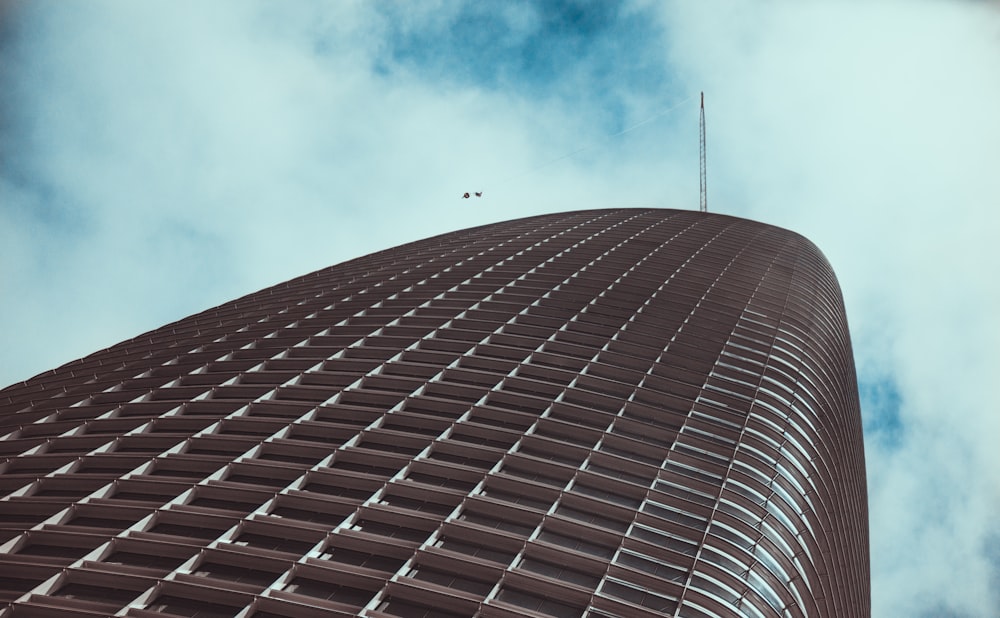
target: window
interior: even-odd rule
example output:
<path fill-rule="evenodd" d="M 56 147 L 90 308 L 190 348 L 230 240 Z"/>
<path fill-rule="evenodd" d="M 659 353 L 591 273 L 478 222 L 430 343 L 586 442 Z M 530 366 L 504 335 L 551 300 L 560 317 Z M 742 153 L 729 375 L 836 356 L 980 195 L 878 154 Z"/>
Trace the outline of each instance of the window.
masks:
<path fill-rule="evenodd" d="M 296 577 L 286 586 L 285 591 L 328 600 L 361 608 L 371 600 L 375 592 L 349 586 L 330 583 L 300 577 Z"/>
<path fill-rule="evenodd" d="M 150 611 L 191 618 L 230 618 L 238 613 L 242 608 L 206 602 L 202 600 L 198 600 L 169 595 L 160 595 L 146 609 Z"/>
<path fill-rule="evenodd" d="M 583 614 L 586 606 L 575 606 L 564 604 L 548 598 L 539 596 L 518 590 L 504 587 L 499 591 L 498 600 L 554 617 L 563 618 L 577 618 Z"/>
<path fill-rule="evenodd" d="M 387 494 L 382 498 L 382 502 L 390 506 L 405 509 L 438 515 L 448 515 L 454 510 L 455 504 L 445 504 L 391 494 Z"/>
<path fill-rule="evenodd" d="M 494 582 L 475 579 L 458 575 L 446 571 L 419 566 L 410 572 L 409 576 L 415 579 L 432 582 L 439 585 L 464 591 L 480 595 L 485 595 L 492 589 Z"/>
<path fill-rule="evenodd" d="M 352 529 L 372 534 L 376 534 L 393 538 L 416 542 L 422 541 L 428 537 L 430 532 L 420 530 L 403 526 L 365 519 L 359 519 L 354 525 Z"/>
<path fill-rule="evenodd" d="M 675 535 L 643 526 L 636 525 L 632 527 L 629 536 L 636 538 L 655 545 L 673 550 L 686 555 L 695 555 L 697 551 L 697 544 L 692 541 L 679 538 Z"/>
<path fill-rule="evenodd" d="M 284 552 L 293 554 L 302 555 L 309 551 L 316 544 L 309 542 L 285 538 L 274 537 L 255 533 L 245 533 L 240 535 L 234 543 L 238 545 L 246 545 L 259 548 Z"/>
<path fill-rule="evenodd" d="M 150 553 L 141 553 L 126 551 L 117 551 L 106 557 L 103 562 L 114 564 L 120 564 L 161 570 L 166 571 L 173 570 L 185 562 L 190 557 L 177 557 L 161 555 L 157 551 L 157 547 L 150 547 Z"/>
<path fill-rule="evenodd" d="M 631 508 L 637 508 L 640 504 L 640 500 L 622 495 L 617 493 L 577 482 L 573 485 L 572 492 L 592 497 L 609 502 Z"/>
<path fill-rule="evenodd" d="M 559 515 L 619 532 L 624 532 L 628 527 L 628 523 L 595 513 L 591 510 L 586 511 L 560 504 L 555 513 Z"/>
<path fill-rule="evenodd" d="M 320 557 L 323 559 L 358 566 L 385 572 L 395 572 L 406 563 L 406 558 L 401 558 L 381 555 L 341 548 L 329 548 L 331 549 Z"/>
<path fill-rule="evenodd" d="M 437 542 L 437 546 L 442 549 L 464 554 L 493 562 L 504 564 L 509 564 L 516 554 L 516 551 L 508 551 L 497 548 L 485 547 L 445 537 Z"/>
<path fill-rule="evenodd" d="M 275 581 L 278 577 L 279 573 L 258 570 L 210 562 L 204 562 L 192 573 L 196 576 L 220 579 L 256 585 L 263 588 Z"/>
<path fill-rule="evenodd" d="M 279 506 L 271 512 L 272 515 L 280 517 L 322 524 L 333 528 L 340 524 L 350 512 L 345 508 L 343 513 L 333 513 L 316 510 L 310 510 L 299 508 L 295 508 L 284 506 Z M 324 508 L 330 505 L 323 504 Z"/>
<path fill-rule="evenodd" d="M 378 606 L 377 610 L 388 615 L 397 616 L 401 618 L 467 618 L 468 614 L 460 614 L 441 610 L 439 607 L 432 608 L 400 600 L 393 597 L 390 597 Z"/>
<path fill-rule="evenodd" d="M 525 536 L 529 536 L 533 531 L 535 527 L 530 525 L 524 525 L 505 520 L 476 513 L 466 510 L 460 515 L 458 519 L 483 526 L 502 530 Z"/>
<path fill-rule="evenodd" d="M 130 602 L 139 595 L 138 591 L 75 583 L 67 583 L 54 593 L 53 596 L 97 602 L 107 605 L 122 606 Z"/>
<path fill-rule="evenodd" d="M 570 568 L 570 567 L 536 559 L 525 557 L 519 565 L 519 568 L 552 578 L 561 580 L 587 587 L 594 587 L 600 580 L 599 576 L 586 573 Z"/>
<path fill-rule="evenodd" d="M 543 529 L 537 539 L 576 551 L 604 558 L 611 558 L 614 553 L 614 549 L 585 541 L 581 539 L 571 537 Z"/>
<path fill-rule="evenodd" d="M 545 511 L 551 506 L 551 500 L 542 499 L 538 497 L 531 497 L 519 494 L 513 492 L 487 488 L 483 495 L 491 498 Z"/>
<path fill-rule="evenodd" d="M 189 526 L 180 524 L 166 523 L 159 523 L 148 531 L 157 534 L 171 535 L 190 538 L 209 539 L 215 539 L 222 533 L 223 529 L 215 529 L 196 526 Z"/>
<path fill-rule="evenodd" d="M 602 587 L 601 593 L 660 612 L 674 612 L 678 606 L 676 600 L 661 596 L 645 590 L 612 580 L 607 580 Z"/>
<path fill-rule="evenodd" d="M 686 571 L 678 566 L 668 564 L 654 560 L 651 558 L 626 551 L 622 551 L 618 556 L 617 563 L 641 570 L 656 576 L 661 579 L 682 583 L 686 580 Z"/>

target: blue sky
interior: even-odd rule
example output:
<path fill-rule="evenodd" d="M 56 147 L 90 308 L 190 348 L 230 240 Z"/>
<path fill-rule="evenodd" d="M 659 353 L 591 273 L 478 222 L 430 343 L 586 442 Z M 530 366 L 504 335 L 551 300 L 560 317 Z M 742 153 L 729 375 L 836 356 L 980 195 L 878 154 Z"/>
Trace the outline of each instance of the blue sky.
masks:
<path fill-rule="evenodd" d="M 1000 407 L 989 387 L 1000 373 L 1000 294 L 993 246 L 1000 231 L 1000 115 L 1000 11 L 995 3 L 947 1 L 797 2 L 438 2 L 14 2 L 0 3 L 0 302 L 0 383 L 9 384 L 234 297 L 359 255 L 445 231 L 545 212 L 623 206 L 697 208 L 697 92 L 707 94 L 710 209 L 780 225 L 808 236 L 826 253 L 841 280 L 851 325 L 865 417 L 871 519 L 874 616 L 996 616 L 1000 605 L 1000 448 Z M 482 201 L 458 198 L 473 189 L 487 192 Z"/>

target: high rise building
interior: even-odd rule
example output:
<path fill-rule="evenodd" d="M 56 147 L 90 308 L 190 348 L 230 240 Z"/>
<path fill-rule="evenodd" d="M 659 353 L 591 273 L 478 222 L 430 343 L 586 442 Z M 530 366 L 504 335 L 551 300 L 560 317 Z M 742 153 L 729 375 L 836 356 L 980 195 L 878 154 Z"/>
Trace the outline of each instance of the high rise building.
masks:
<path fill-rule="evenodd" d="M 752 221 L 700 212 L 623 209 L 545 215 L 461 231 L 373 254 L 307 275 L 181 320 L 0 391 L 0 615 L 13 617 L 82 616 L 398 617 L 645 616 L 857 617 L 869 615 L 867 507 L 859 403 L 847 326 L 837 281 L 819 250 L 796 234 Z"/>

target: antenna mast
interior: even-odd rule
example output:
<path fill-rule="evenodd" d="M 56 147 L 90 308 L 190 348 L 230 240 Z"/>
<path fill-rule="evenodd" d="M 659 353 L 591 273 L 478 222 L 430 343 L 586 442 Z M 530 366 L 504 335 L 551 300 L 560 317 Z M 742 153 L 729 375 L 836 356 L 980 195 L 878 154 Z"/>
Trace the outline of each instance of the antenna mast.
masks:
<path fill-rule="evenodd" d="M 702 91 L 701 96 L 700 119 L 700 206 L 699 210 L 702 212 L 707 212 L 707 193 L 706 170 L 706 138 L 705 119 L 704 94 Z"/>

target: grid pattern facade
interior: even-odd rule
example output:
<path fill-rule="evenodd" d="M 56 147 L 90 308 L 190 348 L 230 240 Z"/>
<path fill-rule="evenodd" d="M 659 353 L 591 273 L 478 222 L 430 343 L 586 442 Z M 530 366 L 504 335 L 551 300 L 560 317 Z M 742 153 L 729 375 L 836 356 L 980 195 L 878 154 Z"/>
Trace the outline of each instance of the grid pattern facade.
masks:
<path fill-rule="evenodd" d="M 869 616 L 867 510 L 860 416 L 848 331 L 838 285 L 824 257 L 799 235 L 752 221 L 689 211 L 618 209 L 540 216 L 452 233 L 374 254 L 301 277 L 171 324 L 0 391 L 0 615 L 20 617 L 68 615 L 298 617 L 326 616 L 415 617 Z"/>

